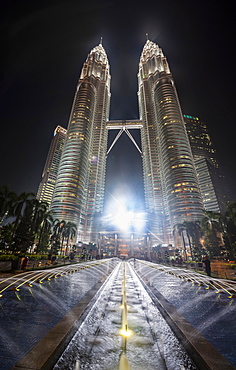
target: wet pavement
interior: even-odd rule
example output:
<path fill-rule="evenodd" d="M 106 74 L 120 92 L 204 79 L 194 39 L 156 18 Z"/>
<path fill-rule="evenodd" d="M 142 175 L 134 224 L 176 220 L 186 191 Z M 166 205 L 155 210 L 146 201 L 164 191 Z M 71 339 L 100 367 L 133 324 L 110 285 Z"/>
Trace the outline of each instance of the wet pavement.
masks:
<path fill-rule="evenodd" d="M 103 287 L 96 302 L 66 349 L 53 369 L 56 370 L 72 370 L 76 369 L 93 370 L 99 369 L 106 370 L 130 369 L 137 370 L 151 370 L 155 369 L 162 370 L 195 370 L 197 369 L 185 350 L 173 333 L 132 269 L 130 264 L 121 261 L 116 267 L 109 279 Z M 123 361 L 126 361 L 126 367 L 123 367 Z"/>
<path fill-rule="evenodd" d="M 23 285 L 19 291 L 6 290 L 0 300 L 0 323 L 1 327 L 0 354 L 0 369 L 9 370 L 46 335 L 99 280 L 106 277 L 108 272 L 108 266 L 105 262 L 101 267 L 96 266 L 84 269 L 69 275 L 64 275 L 41 284 L 35 282 L 32 287 Z M 155 288 L 211 343 L 236 367 L 236 298 L 229 299 L 227 294 L 218 294 L 214 291 L 205 289 L 205 286 L 198 286 L 190 281 L 186 281 L 144 264 L 136 261 L 136 270 Z"/>
<path fill-rule="evenodd" d="M 218 294 L 219 290 L 208 289 L 209 287 L 192 282 L 156 269 L 157 264 L 135 261 L 136 270 L 145 280 L 150 286 L 154 288 L 164 296 L 166 300 L 172 304 L 213 346 L 236 368 L 236 297 L 229 298 L 230 294 L 222 291 Z M 204 277 L 209 283 L 218 284 L 218 279 Z"/>
<path fill-rule="evenodd" d="M 90 266 L 86 268 L 72 274 L 65 275 L 49 280 L 42 281 L 44 283 L 35 282 L 32 287 L 22 285 L 19 291 L 6 290 L 2 294 L 0 301 L 0 366 L 1 370 L 9 370 L 49 332 L 81 299 L 100 279 L 107 276 L 110 260 L 104 261 L 102 265 Z M 52 270 L 56 272 L 57 268 Z"/>

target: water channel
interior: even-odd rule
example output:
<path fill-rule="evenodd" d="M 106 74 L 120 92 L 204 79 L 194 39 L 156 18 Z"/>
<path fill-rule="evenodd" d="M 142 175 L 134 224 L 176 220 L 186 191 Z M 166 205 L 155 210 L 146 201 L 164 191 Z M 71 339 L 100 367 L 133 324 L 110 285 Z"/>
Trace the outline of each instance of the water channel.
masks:
<path fill-rule="evenodd" d="M 94 304 L 67 348 L 55 366 L 54 370 L 71 369 L 101 369 L 105 370 L 118 369 L 133 369 L 137 370 L 166 369 L 170 370 L 197 369 L 185 351 L 156 307 L 137 276 L 131 264 L 124 262 L 119 262 L 94 300 Z"/>
<path fill-rule="evenodd" d="M 15 364 L 16 368 L 29 368 L 27 362 L 28 354 L 35 354 L 36 361 L 31 363 L 30 369 L 39 369 L 37 359 L 41 357 L 44 362 L 46 357 L 35 350 L 38 344 L 46 338 L 75 307 L 81 307 L 83 298 L 97 285 L 82 316 L 77 320 L 73 332 L 64 343 L 64 353 L 60 350 L 56 356 L 49 357 L 52 361 L 50 368 L 74 370 L 83 369 L 122 370 L 130 369 L 134 370 L 165 369 L 172 370 L 201 369 L 236 369 L 236 282 L 220 279 L 213 279 L 190 270 L 157 264 L 140 260 L 125 262 L 115 258 L 111 259 L 79 263 L 38 271 L 29 271 L 0 278 L 0 362 L 2 370 L 10 370 Z M 190 337 L 195 335 L 195 328 L 203 335 L 207 349 L 215 349 L 208 357 L 212 358 L 216 354 L 215 367 L 203 367 L 176 332 L 172 324 L 178 322 L 178 314 L 190 323 Z M 174 316 L 171 324 L 161 309 L 159 304 L 165 301 L 174 308 Z M 217 354 L 220 353 L 228 362 L 219 368 Z M 71 337 L 72 339 L 65 350 L 66 344 Z M 44 347 L 47 355 L 47 343 Z M 209 342 L 213 347 L 208 347 Z"/>

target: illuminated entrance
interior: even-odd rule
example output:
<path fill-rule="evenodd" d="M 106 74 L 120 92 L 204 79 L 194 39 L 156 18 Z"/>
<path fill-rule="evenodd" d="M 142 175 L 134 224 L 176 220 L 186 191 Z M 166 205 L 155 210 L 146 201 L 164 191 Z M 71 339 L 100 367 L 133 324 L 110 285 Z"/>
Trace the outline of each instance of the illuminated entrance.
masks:
<path fill-rule="evenodd" d="M 145 259 L 150 258 L 150 235 L 146 233 L 138 234 L 139 233 L 129 232 L 125 233 L 121 231 L 110 232 L 108 231 L 103 231 L 99 233 L 98 247 L 99 249 L 99 254 L 101 254 L 105 257 L 111 257 L 115 256 L 126 259 L 132 257 Z"/>
<path fill-rule="evenodd" d="M 121 204 L 119 200 L 115 199 L 117 206 L 113 215 L 110 215 L 103 218 L 101 227 L 98 238 L 98 246 L 100 253 L 106 256 L 117 256 L 123 258 L 128 258 L 132 257 L 141 258 L 145 258 L 150 257 L 151 240 L 148 222 L 148 217 L 146 213 L 135 213 L 131 211 L 127 211 L 125 204 Z M 119 131 L 107 151 L 107 157 L 112 149 L 123 133 L 127 135 L 134 145 L 142 158 L 142 151 L 129 130 L 138 129 L 143 128 L 142 121 L 138 120 L 111 120 L 113 121 L 108 121 L 106 126 L 108 130 L 119 130 Z M 156 244 L 161 244 L 164 242 L 160 239 L 156 240 Z"/>

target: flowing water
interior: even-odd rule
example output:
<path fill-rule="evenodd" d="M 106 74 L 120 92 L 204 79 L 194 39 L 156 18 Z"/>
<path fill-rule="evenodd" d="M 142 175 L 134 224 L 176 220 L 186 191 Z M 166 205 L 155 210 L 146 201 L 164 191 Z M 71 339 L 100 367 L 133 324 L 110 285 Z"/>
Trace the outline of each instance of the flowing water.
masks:
<path fill-rule="evenodd" d="M 0 370 L 10 370 L 20 360 L 71 310 L 96 283 L 106 278 L 108 272 L 112 271 L 119 260 L 114 258 L 100 261 L 94 261 L 72 265 L 67 265 L 63 267 L 54 268 L 50 270 L 35 271 L 14 275 L 9 282 L 10 285 L 14 279 L 14 286 L 21 284 L 24 280 L 31 284 L 23 284 L 19 289 L 15 290 L 8 289 L 4 291 L 0 300 Z"/>
<path fill-rule="evenodd" d="M 55 366 L 53 370 L 96 369 L 110 370 L 127 369 L 141 370 L 162 369 L 174 370 L 197 369 L 188 356 L 180 343 L 176 338 L 147 293 L 133 269 L 131 265 L 125 262 L 120 262 L 114 270 L 95 298 L 91 309 L 75 335 Z"/>
<path fill-rule="evenodd" d="M 167 267 L 148 262 L 135 260 L 135 268 L 139 275 L 153 287 L 157 289 L 197 330 L 236 368 L 236 298 L 230 298 L 230 294 L 228 294 L 221 289 L 216 289 L 212 290 L 203 285 L 182 279 L 178 277 L 169 274 L 161 270 Z M 215 285 L 219 284 L 220 280 L 211 278 L 197 274 L 193 274 L 198 282 L 202 279 L 211 282 Z M 225 280 L 221 283 L 226 284 Z M 193 272 L 189 271 L 190 275 Z"/>

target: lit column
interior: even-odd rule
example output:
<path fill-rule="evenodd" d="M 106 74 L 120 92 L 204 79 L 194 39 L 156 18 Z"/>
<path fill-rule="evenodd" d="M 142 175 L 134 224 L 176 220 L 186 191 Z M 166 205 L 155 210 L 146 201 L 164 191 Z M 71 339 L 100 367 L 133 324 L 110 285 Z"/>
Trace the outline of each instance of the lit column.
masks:
<path fill-rule="evenodd" d="M 102 240 L 102 236 L 99 232 L 98 237 L 98 242 L 97 240 L 98 244 L 98 253 L 100 257 L 101 254 L 101 246 Z"/>
<path fill-rule="evenodd" d="M 117 256 L 117 250 L 118 244 L 117 246 L 118 242 L 118 237 L 116 232 L 115 235 L 115 256 Z"/>
<path fill-rule="evenodd" d="M 131 257 L 135 256 L 134 255 L 134 249 L 133 251 L 134 243 L 134 235 L 135 234 L 131 233 L 131 241 L 130 239 L 131 245 Z"/>
<path fill-rule="evenodd" d="M 150 234 L 148 234 L 147 237 L 147 256 L 150 261 L 150 244 L 151 246 Z"/>

